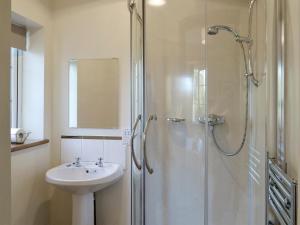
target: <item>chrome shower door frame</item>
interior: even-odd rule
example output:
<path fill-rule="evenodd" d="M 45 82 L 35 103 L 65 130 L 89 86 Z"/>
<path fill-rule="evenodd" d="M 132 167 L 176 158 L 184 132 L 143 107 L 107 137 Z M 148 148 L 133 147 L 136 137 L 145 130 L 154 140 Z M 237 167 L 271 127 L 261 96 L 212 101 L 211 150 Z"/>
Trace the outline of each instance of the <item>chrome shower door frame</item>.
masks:
<path fill-rule="evenodd" d="M 276 10 L 277 22 L 276 26 L 277 40 L 277 95 L 277 160 L 280 167 L 286 172 L 286 155 L 285 132 L 285 79 L 285 35 L 285 0 L 276 0 Z"/>
<path fill-rule="evenodd" d="M 144 169 L 142 145 L 142 136 L 144 124 L 144 36 L 144 26 L 143 17 L 137 8 L 137 4 L 144 4 L 142 0 L 128 0 L 128 7 L 130 14 L 130 61 L 131 69 L 130 67 L 131 79 L 131 134 L 131 181 L 131 225 L 143 225 L 144 223 Z M 134 51 L 135 45 L 138 45 L 140 52 Z M 138 29 L 134 25 L 139 27 L 138 34 L 134 33 L 134 29 Z M 133 35 L 137 35 L 139 44 L 135 43 L 137 37 Z M 136 58 L 138 58 L 138 62 L 134 62 Z M 134 147 L 137 142 L 138 148 Z"/>

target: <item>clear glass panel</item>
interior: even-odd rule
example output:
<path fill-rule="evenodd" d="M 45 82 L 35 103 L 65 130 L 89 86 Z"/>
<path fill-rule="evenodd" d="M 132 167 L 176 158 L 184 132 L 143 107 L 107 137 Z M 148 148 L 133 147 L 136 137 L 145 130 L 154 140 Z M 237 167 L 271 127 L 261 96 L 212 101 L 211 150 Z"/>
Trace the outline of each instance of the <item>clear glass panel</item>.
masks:
<path fill-rule="evenodd" d="M 223 31 L 213 36 L 206 35 L 207 27 L 214 25 L 223 25 L 230 26 L 242 36 L 248 36 L 248 20 L 249 0 L 243 0 L 170 0 L 144 0 L 146 17 L 145 24 L 145 80 L 143 80 L 143 66 L 142 26 L 136 14 L 132 15 L 133 41 L 133 63 L 132 98 L 133 108 L 132 117 L 133 123 L 138 114 L 142 114 L 144 128 L 150 115 L 155 115 L 158 119 L 149 121 L 146 139 L 146 148 L 143 148 L 141 136 L 142 125 L 140 125 L 135 141 L 135 150 L 138 157 L 143 159 L 143 174 L 133 166 L 133 193 L 133 225 L 144 225 L 259 225 L 265 223 L 265 182 L 266 140 L 265 131 L 267 104 L 266 92 L 267 84 L 265 77 L 265 35 L 264 1 L 255 4 L 252 24 L 253 52 L 253 72 L 262 83 L 258 88 L 251 83 L 247 86 L 242 48 L 232 33 Z M 248 116 L 248 130 L 246 142 L 240 153 L 233 157 L 224 156 L 218 149 L 216 140 L 225 151 L 234 152 L 239 148 L 245 127 L 247 102 L 249 107 Z M 225 116 L 225 123 L 215 127 L 215 141 L 207 123 L 203 124 L 209 113 Z M 145 166 L 148 162 L 154 173 L 150 174 Z M 141 1 L 137 1 L 137 7 L 141 14 Z M 148 156 L 143 155 L 142 149 Z"/>
<path fill-rule="evenodd" d="M 267 95 L 266 64 L 266 46 L 265 42 L 266 36 L 266 30 L 265 11 L 266 13 L 265 1 L 257 1 L 254 7 L 253 21 L 252 25 L 253 37 L 254 63 L 255 67 L 254 71 L 257 77 L 261 81 L 261 85 L 258 88 L 253 85 L 251 86 L 250 105 L 250 122 L 248 150 L 249 154 L 248 162 L 249 168 L 249 194 L 248 198 L 249 202 L 249 225 L 266 224 L 266 206 L 265 201 L 266 197 L 265 195 L 266 181 L 265 176 L 266 154 L 267 151 L 266 146 L 266 115 L 268 103 L 266 93 Z"/>
<path fill-rule="evenodd" d="M 216 139 L 221 147 L 227 152 L 235 152 L 239 147 L 243 137 L 245 123 L 246 101 L 246 94 L 247 90 L 244 67 L 244 63 L 240 46 L 235 40 L 232 33 L 220 30 L 218 34 L 207 37 L 207 58 L 208 80 L 208 113 L 225 116 L 225 124 L 215 127 L 215 133 Z M 211 131 L 208 135 L 208 225 L 246 225 L 248 218 L 247 208 L 248 192 L 248 153 L 246 144 L 238 155 L 232 157 L 224 156 L 218 149 L 213 139 Z M 208 1 L 207 8 L 207 18 L 208 26 L 219 25 L 224 25 L 229 26 L 241 34 L 247 36 L 248 14 L 248 1 L 244 0 L 236 1 L 231 1 L 217 0 L 215 1 Z"/>
<path fill-rule="evenodd" d="M 249 66 L 248 58 L 244 61 L 241 45 L 237 42 L 232 32 L 221 30 L 216 34 L 207 36 L 208 105 L 208 113 L 224 116 L 225 124 L 214 126 L 215 140 L 211 129 L 208 134 L 208 225 L 260 225 L 264 224 L 265 204 L 264 194 L 265 190 L 265 113 L 266 99 L 265 64 L 264 48 L 265 42 L 264 19 L 264 8 L 263 1 L 257 1 L 254 6 L 254 11 L 252 23 L 252 33 L 250 37 L 253 41 L 253 71 L 256 77 L 264 83 L 257 88 L 250 82 L 247 89 L 247 80 L 245 76 L 245 64 Z M 207 19 L 208 27 L 215 25 L 224 25 L 230 27 L 241 36 L 248 37 L 249 7 L 250 0 L 234 0 L 230 1 L 218 0 L 209 0 L 207 4 Z M 248 117 L 248 129 L 246 143 L 239 154 L 232 156 L 225 156 L 220 150 L 216 143 L 225 151 L 232 153 L 237 151 L 242 143 L 246 119 L 247 101 L 249 106 Z M 247 57 L 248 44 L 244 44 Z"/>
<path fill-rule="evenodd" d="M 77 126 L 77 101 L 78 91 L 77 86 L 78 82 L 77 71 L 77 65 L 76 60 L 71 60 L 69 63 L 69 127 L 72 127 L 76 128 Z"/>
<path fill-rule="evenodd" d="M 11 48 L 11 54 L 10 77 L 10 113 L 11 111 L 10 122 L 11 128 L 15 128 L 18 127 L 17 121 L 18 115 L 18 49 L 14 48 Z"/>
<path fill-rule="evenodd" d="M 21 127 L 22 123 L 22 112 L 21 114 L 22 108 L 22 82 L 23 78 L 22 74 L 23 64 L 23 51 L 19 49 L 13 48 L 11 48 L 11 52 L 10 71 L 10 109 L 11 115 L 10 120 L 11 128 Z"/>
<path fill-rule="evenodd" d="M 277 61 L 277 37 L 276 28 L 277 24 L 276 5 L 276 1 L 272 0 L 267 0 L 265 4 L 269 7 L 266 7 L 266 31 L 267 37 L 266 54 L 267 62 L 266 66 L 267 70 L 267 80 L 266 78 L 267 86 L 268 103 L 267 116 L 268 114 L 267 121 L 267 148 L 269 153 L 269 157 L 276 157 L 277 143 L 277 123 L 273 121 L 277 121 Z"/>
<path fill-rule="evenodd" d="M 135 0 L 136 4 L 133 9 L 131 16 L 131 64 L 131 87 L 132 95 L 131 93 L 132 115 L 132 127 L 137 120 L 138 116 L 143 116 L 143 24 L 141 20 L 141 7 L 141 1 L 136 1 Z M 132 160 L 132 225 L 141 225 L 143 220 L 143 187 L 142 172 L 137 167 Z M 138 123 L 133 144 L 134 146 L 134 153 L 136 156 L 138 163 L 142 163 L 142 134 L 143 128 L 142 117 L 138 122 Z"/>
<path fill-rule="evenodd" d="M 205 126 L 199 123 L 199 117 L 205 116 L 206 106 L 205 39 L 205 2 L 200 0 L 166 0 L 168 1 L 146 1 L 146 50 L 146 93 L 145 97 L 146 101 L 145 107 L 146 111 L 145 120 L 151 115 L 157 115 L 157 120 L 150 121 L 148 129 L 146 150 L 148 156 L 149 164 L 155 171 L 150 175 L 146 169 L 145 174 L 145 217 L 146 225 L 204 225 L 205 187 Z M 156 5 L 160 2 L 161 6 Z"/>

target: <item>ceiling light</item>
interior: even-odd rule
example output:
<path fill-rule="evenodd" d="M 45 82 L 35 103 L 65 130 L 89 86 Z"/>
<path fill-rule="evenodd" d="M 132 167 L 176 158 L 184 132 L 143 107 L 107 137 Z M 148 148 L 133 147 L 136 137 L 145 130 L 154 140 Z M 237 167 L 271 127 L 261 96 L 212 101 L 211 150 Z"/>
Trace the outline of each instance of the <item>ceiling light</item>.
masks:
<path fill-rule="evenodd" d="M 148 0 L 148 4 L 152 6 L 156 6 L 157 7 L 162 6 L 166 4 L 166 0 Z"/>

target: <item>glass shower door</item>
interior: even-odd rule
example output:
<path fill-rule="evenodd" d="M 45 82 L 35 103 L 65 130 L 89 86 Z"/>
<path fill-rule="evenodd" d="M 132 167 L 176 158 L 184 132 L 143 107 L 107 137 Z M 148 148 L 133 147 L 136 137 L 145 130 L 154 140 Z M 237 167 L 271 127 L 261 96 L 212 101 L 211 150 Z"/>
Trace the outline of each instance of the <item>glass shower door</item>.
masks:
<path fill-rule="evenodd" d="M 257 88 L 251 84 L 248 92 L 243 59 L 240 46 L 229 32 L 222 31 L 212 36 L 207 36 L 208 27 L 215 25 L 225 25 L 233 28 L 241 34 L 247 34 L 249 0 L 226 1 L 218 0 L 132 0 L 134 7 L 132 11 L 132 119 L 133 126 L 132 171 L 132 225 L 260 225 L 264 220 L 264 166 L 265 158 L 264 111 L 266 87 L 264 83 Z M 261 81 L 264 72 L 263 39 L 262 27 L 253 27 L 255 64 L 254 71 Z M 247 140 L 240 153 L 232 157 L 223 155 L 215 142 L 227 151 L 234 151 L 243 139 L 243 133 L 245 126 L 247 101 L 249 103 Z M 213 137 L 211 123 L 208 125 L 208 113 L 224 116 L 225 120 L 217 126 Z M 256 11 L 259 15 L 263 15 L 263 10 Z M 256 20 L 253 25 L 260 24 Z"/>
<path fill-rule="evenodd" d="M 200 124 L 199 118 L 205 116 L 206 108 L 205 49 L 205 26 L 204 1 L 194 0 L 171 0 L 160 6 L 154 5 L 152 1 L 146 1 L 145 7 L 145 121 L 143 145 L 145 166 L 145 225 L 205 225 L 205 125 Z"/>

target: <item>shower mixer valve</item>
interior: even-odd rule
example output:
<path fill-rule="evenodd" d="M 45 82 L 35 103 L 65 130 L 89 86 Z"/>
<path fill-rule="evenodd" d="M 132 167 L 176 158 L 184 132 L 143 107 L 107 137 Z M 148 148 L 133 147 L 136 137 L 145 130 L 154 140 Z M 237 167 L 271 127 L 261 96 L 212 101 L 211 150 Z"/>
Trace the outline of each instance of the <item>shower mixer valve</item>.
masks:
<path fill-rule="evenodd" d="M 225 118 L 224 116 L 220 116 L 215 114 L 208 114 L 208 115 L 207 119 L 206 117 L 200 117 L 199 120 L 200 123 L 205 124 L 207 121 L 209 126 L 221 125 L 225 123 Z"/>

